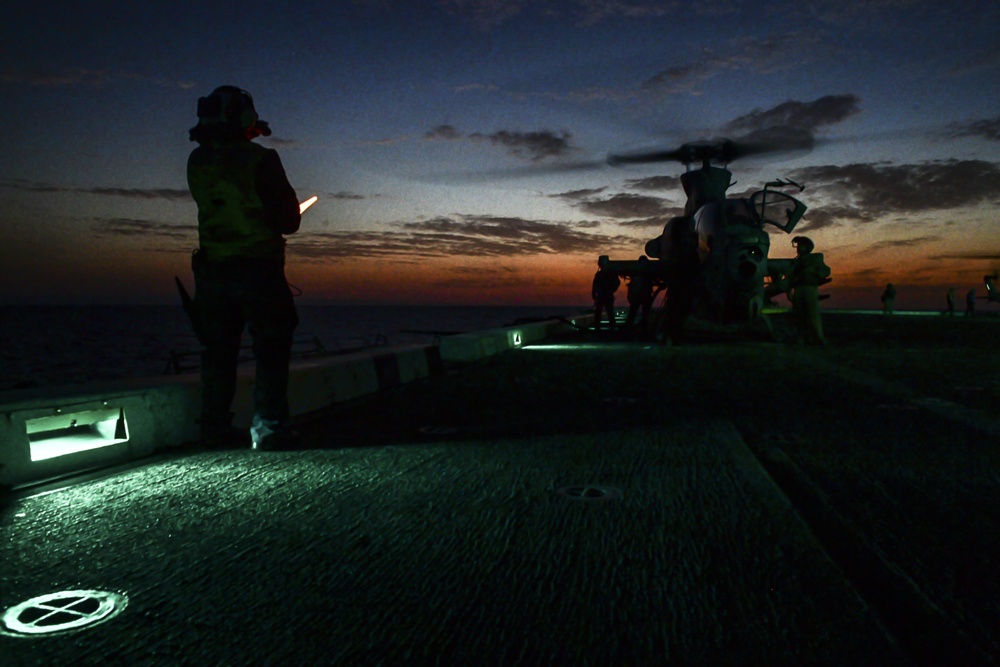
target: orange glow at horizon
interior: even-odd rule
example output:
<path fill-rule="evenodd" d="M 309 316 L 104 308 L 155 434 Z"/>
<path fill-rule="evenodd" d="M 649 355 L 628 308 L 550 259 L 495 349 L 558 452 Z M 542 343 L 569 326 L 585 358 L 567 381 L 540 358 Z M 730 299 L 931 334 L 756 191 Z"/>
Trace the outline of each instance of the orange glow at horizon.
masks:
<path fill-rule="evenodd" d="M 596 257 L 590 260 L 578 257 L 555 257 L 542 261 L 530 258 L 477 258 L 420 260 L 372 259 L 345 260 L 330 264 L 298 263 L 291 257 L 285 268 L 288 279 L 303 290 L 305 296 L 330 300 L 369 303 L 451 304 L 456 305 L 588 305 L 590 300 L 591 264 L 596 271 Z"/>

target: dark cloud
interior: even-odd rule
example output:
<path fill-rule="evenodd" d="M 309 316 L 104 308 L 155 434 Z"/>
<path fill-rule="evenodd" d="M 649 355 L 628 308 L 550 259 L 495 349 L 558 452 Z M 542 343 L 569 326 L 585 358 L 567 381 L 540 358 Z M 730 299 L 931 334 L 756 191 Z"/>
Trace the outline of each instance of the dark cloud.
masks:
<path fill-rule="evenodd" d="M 158 236 L 174 238 L 188 238 L 193 234 L 197 233 L 197 225 L 176 225 L 148 220 L 124 218 L 92 220 L 93 230 L 103 234 L 126 235 L 137 235 Z"/>
<path fill-rule="evenodd" d="M 581 201 L 576 207 L 590 214 L 615 218 L 644 218 L 672 214 L 673 209 L 668 206 L 667 200 L 661 198 L 643 195 L 621 193 L 602 200 L 595 200 Z"/>
<path fill-rule="evenodd" d="M 700 52 L 696 60 L 672 65 L 661 70 L 641 84 L 640 89 L 648 93 L 659 94 L 697 93 L 701 83 L 723 74 L 738 71 L 766 74 L 799 66 L 816 55 L 818 37 L 811 33 L 789 31 L 779 36 L 741 37 L 723 45 L 719 51 L 708 48 Z"/>
<path fill-rule="evenodd" d="M 652 191 L 669 190 L 679 190 L 681 186 L 679 177 L 662 175 L 636 179 L 626 179 L 625 186 L 635 189 Z"/>
<path fill-rule="evenodd" d="M 28 192 L 47 193 L 61 193 L 88 194 L 150 200 L 187 201 L 192 201 L 190 193 L 187 189 L 156 188 L 152 189 L 122 188 L 99 187 L 87 188 L 73 188 L 51 184 L 20 181 L 7 181 L 3 186 Z"/>
<path fill-rule="evenodd" d="M 758 146 L 766 149 L 785 150 L 810 149 L 814 146 L 816 132 L 824 127 L 841 122 L 860 112 L 859 99 L 854 94 L 824 96 L 811 102 L 787 101 L 767 110 L 756 110 L 732 120 L 723 128 L 723 132 L 738 142 Z"/>
<path fill-rule="evenodd" d="M 433 128 L 424 134 L 424 139 L 452 141 L 466 139 L 477 142 L 484 142 L 505 147 L 510 154 L 536 162 L 551 157 L 558 158 L 580 150 L 571 145 L 572 134 L 565 131 L 558 133 L 547 130 L 528 132 L 502 130 L 489 134 L 477 132 L 465 135 L 452 125 L 444 124 Z"/>
<path fill-rule="evenodd" d="M 186 189 L 138 189 L 116 188 L 91 188 L 87 189 L 75 189 L 72 191 L 77 192 L 109 196 L 114 196 L 139 199 L 163 199 L 173 201 L 193 201 L 190 192 Z"/>
<path fill-rule="evenodd" d="M 469 135 L 470 139 L 478 141 L 488 141 L 492 144 L 504 146 L 510 154 L 536 161 L 551 157 L 561 157 L 578 150 L 569 143 L 573 135 L 565 131 L 558 134 L 547 130 L 531 132 L 522 132 L 502 130 L 489 135 L 474 133 Z"/>
<path fill-rule="evenodd" d="M 874 243 L 867 247 L 866 251 L 875 251 L 890 248 L 909 248 L 918 246 L 935 241 L 940 240 L 940 236 L 920 236 L 903 239 L 894 239 L 879 241 Z"/>
<path fill-rule="evenodd" d="M 699 84 L 721 74 L 722 72 L 734 68 L 723 58 L 710 58 L 700 62 L 669 67 L 659 72 L 642 83 L 640 89 L 647 92 L 670 94 L 685 93 L 697 93 Z"/>
<path fill-rule="evenodd" d="M 550 195 L 554 198 L 561 198 L 571 203 L 574 207 L 593 215 L 616 219 L 618 225 L 630 227 L 645 227 L 662 226 L 670 217 L 683 214 L 683 208 L 670 205 L 668 200 L 653 196 L 624 193 L 618 193 L 602 199 L 595 198 L 607 189 L 601 188 L 576 190 Z M 632 183 L 642 183 L 652 190 L 652 184 L 657 183 L 662 187 L 665 183 L 658 176 L 647 179 L 637 179 Z M 677 185 L 678 179 L 670 177 L 662 177 L 669 178 Z"/>
<path fill-rule="evenodd" d="M 727 124 L 726 129 L 732 132 L 751 133 L 782 126 L 790 126 L 813 131 L 825 126 L 841 122 L 860 111 L 859 105 L 860 99 L 854 94 L 824 96 L 811 102 L 787 101 L 765 111 L 756 110 L 735 119 Z"/>
<path fill-rule="evenodd" d="M 96 238 L 126 238 L 150 241 L 143 250 L 161 252 L 189 252 L 197 244 L 197 225 L 173 225 L 151 220 L 120 218 L 96 219 L 90 222 L 91 230 Z"/>
<path fill-rule="evenodd" d="M 330 198 L 340 200 L 362 200 L 366 199 L 366 196 L 358 194 L 341 191 L 337 193 L 332 193 L 328 195 Z"/>
<path fill-rule="evenodd" d="M 1000 251 L 990 251 L 986 252 L 954 253 L 952 254 L 932 256 L 927 258 L 931 260 L 951 260 L 974 261 L 1000 261 Z"/>
<path fill-rule="evenodd" d="M 453 140 L 460 139 L 463 135 L 453 126 L 448 124 L 444 124 L 435 127 L 425 133 L 424 138 L 433 140 L 437 139 L 448 140 Z"/>
<path fill-rule="evenodd" d="M 652 229 L 658 231 L 662 231 L 668 221 L 673 217 L 678 216 L 683 214 L 683 209 L 676 209 L 665 215 L 621 221 L 617 223 L 620 227 L 632 227 L 644 229 Z"/>
<path fill-rule="evenodd" d="M 871 222 L 873 218 L 859 208 L 853 206 L 831 205 L 820 205 L 808 209 L 801 223 L 795 228 L 799 231 L 813 231 L 824 228 L 836 226 L 842 221 Z"/>
<path fill-rule="evenodd" d="M 409 235 L 397 233 L 373 232 L 362 232 L 326 232 L 300 233 L 290 238 L 286 249 L 289 256 L 299 259 L 318 262 L 329 261 L 334 262 L 346 259 L 386 259 L 406 263 L 415 263 L 423 259 L 441 256 L 443 253 L 413 243 Z"/>
<path fill-rule="evenodd" d="M 589 225 L 530 220 L 512 217 L 463 215 L 455 217 L 440 217 L 423 221 L 396 223 L 398 231 L 382 232 L 337 232 L 301 234 L 291 239 L 288 248 L 290 255 L 307 260 L 324 261 L 364 258 L 382 258 L 397 261 L 418 261 L 422 259 L 450 256 L 522 256 L 601 251 L 616 247 L 627 247 L 635 244 L 635 239 L 627 236 L 599 234 L 581 230 L 593 228 Z"/>
<path fill-rule="evenodd" d="M 984 119 L 959 123 L 952 123 L 946 129 L 946 135 L 952 137 L 964 137 L 968 136 L 981 137 L 994 141 L 1000 141 L 1000 117 L 990 119 Z"/>
<path fill-rule="evenodd" d="M 582 189 L 549 195 L 549 197 L 563 199 L 573 202 L 587 200 L 603 192 L 608 188 L 604 187 L 599 187 L 601 188 L 587 189 Z"/>
<path fill-rule="evenodd" d="M 877 267 L 869 267 L 852 271 L 852 276 L 855 278 L 873 278 L 890 273 L 890 270 L 885 267 L 875 266 Z M 895 267 L 892 267 L 892 273 L 896 273 Z"/>
<path fill-rule="evenodd" d="M 791 173 L 793 179 L 808 186 L 810 190 L 824 193 L 843 202 L 840 208 L 830 210 L 858 221 L 867 221 L 892 213 L 915 213 L 948 209 L 997 201 L 1000 197 L 1000 164 L 977 160 L 944 160 L 904 165 L 878 164 L 853 164 L 841 166 L 829 165 L 803 168 Z"/>

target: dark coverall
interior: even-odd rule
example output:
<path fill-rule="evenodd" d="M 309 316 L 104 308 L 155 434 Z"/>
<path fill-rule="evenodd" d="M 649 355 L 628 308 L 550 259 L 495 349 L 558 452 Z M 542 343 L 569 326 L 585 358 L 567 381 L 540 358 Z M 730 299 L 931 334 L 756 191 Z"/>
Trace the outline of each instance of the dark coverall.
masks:
<path fill-rule="evenodd" d="M 892 315 L 894 312 L 894 300 L 896 296 L 896 291 L 893 285 L 890 282 L 886 287 L 881 297 L 881 300 L 883 304 L 883 314 Z"/>
<path fill-rule="evenodd" d="M 620 278 L 614 273 L 603 268 L 595 273 L 592 288 L 592 296 L 595 306 L 594 327 L 599 330 L 602 311 L 606 312 L 608 317 L 610 330 L 615 330 L 614 295 L 621 283 Z"/>
<path fill-rule="evenodd" d="M 794 259 L 789 277 L 794 319 L 804 342 L 808 344 L 825 345 L 826 341 L 823 332 L 818 303 L 818 288 L 830 275 L 831 271 L 824 261 L 823 254 L 809 252 L 800 255 Z"/>
<path fill-rule="evenodd" d="M 190 154 L 187 167 L 188 186 L 198 206 L 200 248 L 196 251 L 192 262 L 196 287 L 194 318 L 196 333 L 204 348 L 201 366 L 202 436 L 222 433 L 231 428 L 231 405 L 235 395 L 238 357 L 244 325 L 249 327 L 256 359 L 256 372 L 254 385 L 255 427 L 261 419 L 273 429 L 287 427 L 289 408 L 287 393 L 292 336 L 299 319 L 284 273 L 284 237 L 299 230 L 300 216 L 296 193 L 290 185 L 277 152 L 261 146 L 238 134 L 225 134 L 204 142 Z"/>
<path fill-rule="evenodd" d="M 671 251 L 667 259 L 671 268 L 666 303 L 666 314 L 665 331 L 662 342 L 678 343 L 682 341 L 685 323 L 692 312 L 699 282 L 700 266 L 697 235 L 691 232 L 686 218 L 676 218 L 670 221 Z"/>
<path fill-rule="evenodd" d="M 627 299 L 630 306 L 625 325 L 626 329 L 632 328 L 637 314 L 641 313 L 640 318 L 640 330 L 644 332 L 647 326 L 654 298 L 653 294 L 654 284 L 652 276 L 642 271 L 631 277 L 627 287 Z"/>

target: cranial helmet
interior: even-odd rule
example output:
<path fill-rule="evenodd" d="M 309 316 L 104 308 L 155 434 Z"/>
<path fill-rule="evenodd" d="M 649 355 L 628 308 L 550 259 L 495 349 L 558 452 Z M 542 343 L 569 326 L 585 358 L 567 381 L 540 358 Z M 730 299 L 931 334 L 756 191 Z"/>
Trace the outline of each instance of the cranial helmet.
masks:
<path fill-rule="evenodd" d="M 244 134 L 249 140 L 259 136 L 271 136 L 271 131 L 266 121 L 259 120 L 251 95 L 246 91 L 237 87 L 227 85 L 216 88 L 209 96 L 199 98 L 197 110 L 199 121 L 198 126 L 191 131 L 191 139 L 196 140 L 206 132 L 221 131 L 236 131 Z"/>
<path fill-rule="evenodd" d="M 793 247 L 797 248 L 802 247 L 807 253 L 812 251 L 815 246 L 812 240 L 807 237 L 803 236 L 798 236 L 793 238 L 792 243 Z"/>

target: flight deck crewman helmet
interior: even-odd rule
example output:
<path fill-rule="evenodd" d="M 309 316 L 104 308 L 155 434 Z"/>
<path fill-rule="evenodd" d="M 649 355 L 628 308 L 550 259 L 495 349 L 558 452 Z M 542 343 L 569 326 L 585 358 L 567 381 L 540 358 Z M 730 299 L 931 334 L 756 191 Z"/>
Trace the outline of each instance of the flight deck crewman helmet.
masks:
<path fill-rule="evenodd" d="M 248 92 L 235 86 L 219 86 L 210 95 L 198 99 L 197 113 L 199 120 L 198 125 L 191 130 L 191 141 L 197 141 L 207 133 L 222 132 L 235 132 L 244 134 L 248 140 L 260 136 L 271 136 L 271 131 L 267 122 L 260 120 L 255 108 L 252 97 Z"/>
<path fill-rule="evenodd" d="M 797 249 L 801 248 L 805 253 L 810 253 L 815 248 L 813 241 L 807 237 L 803 236 L 798 236 L 792 239 L 792 245 Z"/>

